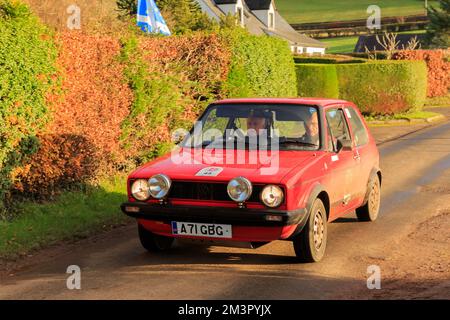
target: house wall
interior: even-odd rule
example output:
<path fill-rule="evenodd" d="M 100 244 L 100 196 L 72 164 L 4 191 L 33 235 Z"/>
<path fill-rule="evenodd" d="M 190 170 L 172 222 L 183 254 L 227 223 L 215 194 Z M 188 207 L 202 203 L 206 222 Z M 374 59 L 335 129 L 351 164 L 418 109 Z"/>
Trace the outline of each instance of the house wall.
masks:
<path fill-rule="evenodd" d="M 326 49 L 324 48 L 305 47 L 297 46 L 291 46 L 291 48 L 292 52 L 298 54 L 321 55 L 325 54 Z"/>
<path fill-rule="evenodd" d="M 273 18 L 274 24 L 272 29 L 275 29 L 276 27 L 276 19 L 275 10 L 273 5 L 272 3 L 269 10 L 256 10 L 252 11 L 253 13 L 265 26 L 269 28 L 269 14 L 273 14 Z"/>

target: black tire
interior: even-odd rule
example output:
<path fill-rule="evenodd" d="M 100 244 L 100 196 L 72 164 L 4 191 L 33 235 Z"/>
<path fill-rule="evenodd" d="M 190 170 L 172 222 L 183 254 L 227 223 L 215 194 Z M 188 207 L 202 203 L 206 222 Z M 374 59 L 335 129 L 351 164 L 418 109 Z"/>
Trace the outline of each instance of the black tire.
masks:
<path fill-rule="evenodd" d="M 376 177 L 372 178 L 369 184 L 366 203 L 361 207 L 356 209 L 356 214 L 359 221 L 367 222 L 376 220 L 378 216 L 380 208 L 381 196 L 381 187 L 379 179 L 377 175 Z"/>
<path fill-rule="evenodd" d="M 161 236 L 160 235 L 156 235 L 144 228 L 142 225 L 138 224 L 138 228 L 139 238 L 141 243 L 144 248 L 150 252 L 160 252 L 168 250 L 171 248 L 174 240 L 174 238 Z"/>
<path fill-rule="evenodd" d="M 302 262 L 317 262 L 321 261 L 325 254 L 327 239 L 327 215 L 325 207 L 323 203 L 320 199 L 316 199 L 311 207 L 308 220 L 303 230 L 293 241 L 294 248 L 297 258 Z"/>

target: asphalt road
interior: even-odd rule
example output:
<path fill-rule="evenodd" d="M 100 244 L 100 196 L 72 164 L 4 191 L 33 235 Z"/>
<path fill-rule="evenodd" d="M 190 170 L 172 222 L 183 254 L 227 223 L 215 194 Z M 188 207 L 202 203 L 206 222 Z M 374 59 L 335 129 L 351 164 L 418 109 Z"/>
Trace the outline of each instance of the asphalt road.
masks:
<path fill-rule="evenodd" d="M 278 241 L 255 250 L 217 247 L 177 245 L 170 253 L 150 254 L 143 250 L 138 242 L 135 225 L 129 225 L 89 239 L 38 254 L 31 259 L 33 263 L 12 274 L 0 277 L 0 299 L 323 299 L 327 298 L 416 297 L 428 292 L 428 297 L 447 297 L 450 289 L 445 281 L 449 279 L 450 243 L 448 232 L 450 204 L 450 123 L 445 123 L 381 145 L 382 167 L 384 176 L 380 219 L 373 223 L 357 222 L 354 213 L 329 225 L 329 239 L 326 258 L 319 264 L 300 264 L 295 262 L 291 243 Z M 381 266 L 382 290 L 375 291 L 367 289 L 367 267 L 373 264 Z M 68 290 L 66 286 L 66 270 L 69 265 L 78 265 L 81 269 L 81 290 Z"/>

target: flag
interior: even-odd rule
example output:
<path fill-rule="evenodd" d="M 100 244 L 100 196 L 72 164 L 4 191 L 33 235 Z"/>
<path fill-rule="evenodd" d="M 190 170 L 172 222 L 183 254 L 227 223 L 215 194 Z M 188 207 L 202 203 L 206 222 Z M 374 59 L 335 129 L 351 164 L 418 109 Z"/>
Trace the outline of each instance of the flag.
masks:
<path fill-rule="evenodd" d="M 137 24 L 141 29 L 143 31 L 147 33 L 160 33 L 167 36 L 172 35 L 156 4 L 154 0 L 139 0 L 138 5 L 137 20 Z"/>

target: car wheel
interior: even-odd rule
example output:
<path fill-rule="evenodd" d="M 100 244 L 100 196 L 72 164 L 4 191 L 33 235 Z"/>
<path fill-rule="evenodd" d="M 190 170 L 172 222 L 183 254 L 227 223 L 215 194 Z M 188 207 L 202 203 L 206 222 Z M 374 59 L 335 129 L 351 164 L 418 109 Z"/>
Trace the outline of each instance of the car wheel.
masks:
<path fill-rule="evenodd" d="M 380 181 L 378 177 L 374 177 L 369 185 L 369 193 L 367 199 L 367 203 L 361 207 L 356 209 L 356 214 L 359 221 L 375 221 L 378 216 L 380 208 L 381 196 L 381 190 Z"/>
<path fill-rule="evenodd" d="M 318 262 L 324 257 L 327 240 L 327 215 L 325 207 L 323 203 L 320 199 L 316 199 L 310 210 L 308 221 L 301 233 L 293 241 L 294 248 L 297 258 L 302 262 Z"/>
<path fill-rule="evenodd" d="M 156 235 L 144 228 L 142 225 L 138 224 L 138 228 L 139 238 L 141 243 L 144 248 L 150 252 L 158 252 L 165 251 L 171 248 L 174 240 L 174 238 Z"/>

